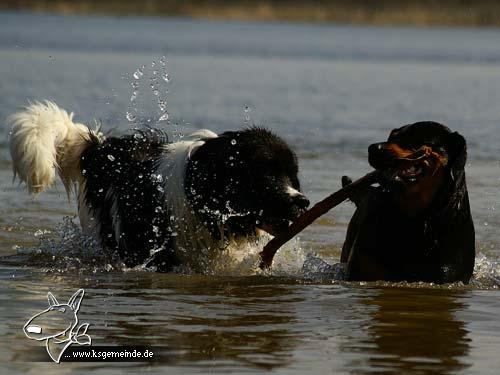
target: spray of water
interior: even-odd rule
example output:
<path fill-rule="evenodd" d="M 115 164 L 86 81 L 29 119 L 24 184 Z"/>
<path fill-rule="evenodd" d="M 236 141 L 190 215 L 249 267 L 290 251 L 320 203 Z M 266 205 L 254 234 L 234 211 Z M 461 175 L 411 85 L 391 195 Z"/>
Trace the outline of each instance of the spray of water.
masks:
<path fill-rule="evenodd" d="M 63 273 L 67 272 L 92 273 L 118 271 L 123 269 L 123 264 L 116 255 L 111 252 L 103 250 L 93 238 L 83 235 L 79 224 L 75 223 L 73 217 L 64 217 L 63 222 L 58 225 L 52 230 L 37 230 L 33 235 L 39 242 L 37 246 L 33 247 L 17 247 L 17 254 L 9 259 L 9 263 L 17 263 L 23 266 L 29 266 L 42 268 L 49 272 L 56 272 Z"/>
<path fill-rule="evenodd" d="M 79 225 L 74 222 L 74 218 L 65 217 L 62 223 L 53 230 L 37 230 L 33 235 L 40 243 L 35 247 L 17 247 L 17 254 L 9 259 L 9 264 L 41 268 L 50 273 L 61 273 L 74 272 L 83 273 L 122 272 L 130 271 L 115 254 L 103 249 L 93 239 L 83 235 Z M 264 235 L 255 241 L 243 244 L 230 241 L 205 263 L 202 274 L 217 276 L 246 276 L 259 274 L 284 277 L 313 282 L 338 282 L 344 280 L 344 266 L 339 264 L 329 264 L 322 259 L 312 255 L 304 249 L 298 238 L 288 243 L 277 253 L 271 270 L 263 271 L 258 268 L 259 260 L 259 253 L 271 237 Z M 477 289 L 500 289 L 500 262 L 482 253 L 478 253 L 474 274 L 469 287 Z M 415 287 L 441 287 L 427 283 L 390 283 L 386 282 L 368 283 L 361 282 L 360 285 Z M 181 266 L 174 271 L 180 274 L 193 274 L 191 269 Z M 132 270 L 137 271 L 150 272 L 156 270 L 141 265 Z M 446 288 L 460 288 L 465 287 L 460 283 L 443 285 Z"/>
<path fill-rule="evenodd" d="M 171 81 L 171 76 L 168 70 L 168 65 L 166 57 L 162 56 L 158 61 L 154 60 L 149 65 L 142 65 L 133 72 L 130 78 L 131 91 L 129 104 L 125 116 L 127 121 L 135 125 L 170 125 L 170 115 L 167 108 L 167 97 L 169 92 L 168 85 Z M 149 92 L 156 103 L 156 112 L 152 117 L 151 113 L 146 114 L 144 110 L 140 108 L 140 97 L 146 97 Z"/>

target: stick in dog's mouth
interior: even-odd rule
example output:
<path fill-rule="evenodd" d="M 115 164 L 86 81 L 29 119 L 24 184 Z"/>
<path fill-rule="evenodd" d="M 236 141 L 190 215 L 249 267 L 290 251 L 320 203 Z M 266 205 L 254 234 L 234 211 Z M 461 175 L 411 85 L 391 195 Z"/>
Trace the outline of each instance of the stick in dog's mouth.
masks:
<path fill-rule="evenodd" d="M 268 242 L 260 254 L 261 260 L 259 267 L 265 269 L 271 267 L 274 256 L 279 248 L 312 223 L 319 217 L 344 201 L 350 198 L 358 192 L 379 181 L 380 175 L 380 171 L 376 170 L 367 174 L 363 177 L 353 182 L 332 194 L 316 204 L 297 218 L 293 222 L 289 227 L 278 236 Z"/>
<path fill-rule="evenodd" d="M 399 157 L 394 160 L 396 165 L 395 167 L 389 168 L 389 180 L 395 181 L 403 179 L 405 182 L 410 183 L 416 182 L 419 178 L 424 176 L 431 167 L 429 160 L 432 157 L 433 151 L 429 146 L 423 146 L 413 153 L 405 157 Z"/>

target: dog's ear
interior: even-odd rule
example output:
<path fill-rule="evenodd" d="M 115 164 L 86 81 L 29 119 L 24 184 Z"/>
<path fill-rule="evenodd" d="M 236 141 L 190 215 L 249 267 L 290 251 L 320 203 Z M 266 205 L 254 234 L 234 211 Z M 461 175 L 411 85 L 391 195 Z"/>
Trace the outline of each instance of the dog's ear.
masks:
<path fill-rule="evenodd" d="M 397 128 L 393 129 L 390 134 L 388 138 L 387 142 L 392 142 L 396 140 L 401 134 L 402 133 L 404 133 L 407 128 L 411 127 L 412 124 L 407 124 Z"/>
<path fill-rule="evenodd" d="M 59 305 L 58 301 L 57 300 L 54 295 L 50 292 L 49 291 L 47 295 L 48 299 L 49 307 L 51 307 Z"/>
<path fill-rule="evenodd" d="M 80 289 L 69 299 L 68 304 L 75 313 L 79 310 L 80 304 L 84 295 L 84 290 L 82 289 Z"/>
<path fill-rule="evenodd" d="M 405 126 L 402 127 L 393 129 L 390 133 L 390 134 L 387 141 L 390 142 L 394 140 L 394 138 L 398 136 L 398 135 Z"/>
<path fill-rule="evenodd" d="M 464 170 L 465 165 L 467 157 L 466 142 L 464 137 L 457 132 L 453 132 L 447 137 L 446 142 L 446 149 L 448 153 L 449 158 L 449 162 L 451 174 L 453 179 L 456 179 L 459 173 Z"/>

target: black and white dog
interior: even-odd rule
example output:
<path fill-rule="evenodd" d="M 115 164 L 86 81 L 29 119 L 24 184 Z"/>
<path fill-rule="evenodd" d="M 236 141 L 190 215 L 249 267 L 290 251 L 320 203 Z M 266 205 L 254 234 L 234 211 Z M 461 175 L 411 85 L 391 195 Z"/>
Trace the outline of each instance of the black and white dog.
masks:
<path fill-rule="evenodd" d="M 38 194 L 54 183 L 57 170 L 69 194 L 76 190 L 80 220 L 84 233 L 95 236 L 103 247 L 117 251 L 121 259 L 130 267 L 143 264 L 156 267 L 161 271 L 168 271 L 178 265 L 188 265 L 192 270 L 203 271 L 205 263 L 228 246 L 243 247 L 266 233 L 274 235 L 284 228 L 309 205 L 309 200 L 300 192 L 297 157 L 282 139 L 267 130 L 255 127 L 239 131 L 228 131 L 219 135 L 207 130 L 199 131 L 177 142 L 169 142 L 163 132 L 150 128 L 128 136 L 107 138 L 97 129 L 90 129 L 85 125 L 73 122 L 73 116 L 51 102 L 31 104 L 24 111 L 11 115 L 12 127 L 10 146 L 14 172 L 33 194 Z"/>

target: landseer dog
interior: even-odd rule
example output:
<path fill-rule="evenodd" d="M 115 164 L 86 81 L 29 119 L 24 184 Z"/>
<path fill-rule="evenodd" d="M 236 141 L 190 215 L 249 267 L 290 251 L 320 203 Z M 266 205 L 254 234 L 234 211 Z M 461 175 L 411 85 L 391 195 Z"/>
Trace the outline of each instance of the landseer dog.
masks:
<path fill-rule="evenodd" d="M 22 111 L 11 116 L 12 127 L 10 144 L 14 173 L 27 187 L 29 192 L 36 195 L 54 183 L 56 171 L 62 180 L 68 195 L 76 191 L 81 225 L 85 234 L 93 235 L 103 247 L 117 252 L 124 263 L 130 267 L 141 265 L 154 266 L 160 271 L 169 271 L 179 265 L 186 265 L 195 271 L 202 271 L 211 258 L 229 246 L 244 247 L 266 233 L 276 235 L 309 206 L 309 200 L 300 192 L 297 157 L 284 140 L 266 129 L 254 127 L 238 131 L 228 131 L 218 135 L 208 130 L 199 131 L 176 142 L 169 142 L 163 132 L 149 128 L 122 137 L 107 137 L 98 130 L 73 121 L 73 116 L 49 101 L 30 105 Z"/>
<path fill-rule="evenodd" d="M 346 239 L 342 249 L 341 262 L 347 263 L 347 279 L 354 280 L 420 281 L 442 283 L 461 281 L 468 284 L 473 272 L 475 257 L 475 234 L 470 209 L 464 169 L 466 161 L 466 141 L 459 133 L 450 131 L 446 126 L 433 122 L 418 122 L 392 131 L 387 142 L 372 144 L 368 149 L 370 165 L 381 173 L 380 186 L 368 188 L 352 198 L 357 208 L 349 224 Z M 344 175 L 343 186 L 352 181 Z"/>

